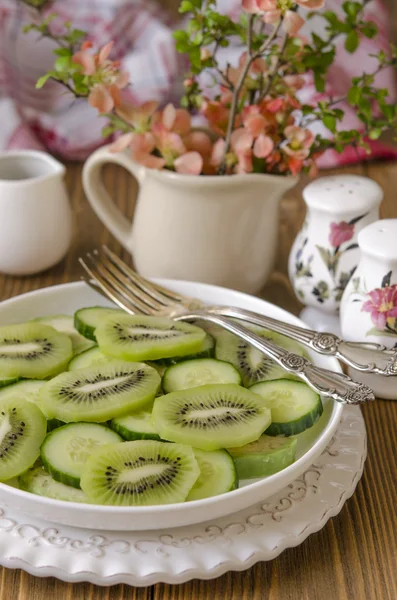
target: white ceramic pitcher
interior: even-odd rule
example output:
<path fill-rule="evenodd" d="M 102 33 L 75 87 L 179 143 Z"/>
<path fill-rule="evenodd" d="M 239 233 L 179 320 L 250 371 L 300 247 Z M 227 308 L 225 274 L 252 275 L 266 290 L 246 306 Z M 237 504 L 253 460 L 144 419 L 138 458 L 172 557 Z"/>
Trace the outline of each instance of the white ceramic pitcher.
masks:
<path fill-rule="evenodd" d="M 58 263 L 65 255 L 70 245 L 72 233 L 72 216 L 63 179 L 65 167 L 48 154 L 36 151 L 14 151 L 0 154 L 0 272 L 13 275 L 27 275 L 42 271 Z"/>
<path fill-rule="evenodd" d="M 132 253 L 137 270 L 144 276 L 182 279 L 220 285 L 251 293 L 258 292 L 264 285 L 274 265 L 279 229 L 278 224 L 279 202 L 282 194 L 296 183 L 295 178 L 259 174 L 224 176 L 194 176 L 177 174 L 173 172 L 148 169 L 134 162 L 127 153 L 113 154 L 105 147 L 93 153 L 84 166 L 83 183 L 87 197 L 97 215 L 122 245 Z M 101 180 L 101 167 L 110 162 L 123 166 L 137 179 L 140 188 L 132 228 L 130 222 L 116 207 L 107 193 Z"/>

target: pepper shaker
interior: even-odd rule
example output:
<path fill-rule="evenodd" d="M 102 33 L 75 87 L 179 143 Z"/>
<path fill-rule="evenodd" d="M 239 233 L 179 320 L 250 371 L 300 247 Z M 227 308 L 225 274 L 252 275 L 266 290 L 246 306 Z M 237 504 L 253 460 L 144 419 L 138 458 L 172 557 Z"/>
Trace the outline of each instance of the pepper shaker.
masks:
<path fill-rule="evenodd" d="M 307 214 L 304 224 L 293 245 L 289 259 L 289 276 L 295 292 L 300 301 L 306 305 L 300 316 L 309 326 L 319 331 L 329 331 L 340 335 L 339 313 L 340 303 L 344 290 L 357 266 L 360 254 L 357 239 L 359 231 L 379 218 L 379 206 L 383 198 L 382 188 L 373 180 L 352 174 L 323 177 L 312 182 L 303 190 L 303 197 L 307 207 Z"/>
<path fill-rule="evenodd" d="M 390 349 L 397 349 L 397 219 L 386 219 L 370 224 L 359 233 L 358 240 L 361 256 L 359 264 L 343 295 L 341 305 L 341 322 L 342 334 L 345 340 L 381 344 Z M 365 375 L 351 368 L 351 376 L 370 385 L 379 398 L 397 399 L 397 377 L 384 377 L 377 375 Z"/>

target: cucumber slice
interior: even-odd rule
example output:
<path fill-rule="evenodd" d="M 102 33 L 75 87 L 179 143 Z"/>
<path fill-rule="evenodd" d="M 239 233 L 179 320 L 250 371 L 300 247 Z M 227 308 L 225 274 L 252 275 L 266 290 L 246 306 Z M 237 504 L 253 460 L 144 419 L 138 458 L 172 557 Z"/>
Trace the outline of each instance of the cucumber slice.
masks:
<path fill-rule="evenodd" d="M 274 437 L 266 435 L 262 435 L 258 440 L 244 446 L 230 449 L 228 450 L 233 458 L 239 479 L 248 479 L 265 477 L 281 471 L 295 461 L 297 438 Z"/>
<path fill-rule="evenodd" d="M 89 307 L 78 310 L 74 315 L 74 326 L 79 333 L 86 338 L 95 342 L 96 342 L 95 331 L 97 327 L 107 316 L 114 315 L 118 313 L 123 315 L 127 313 L 120 309 L 105 308 L 103 307 Z"/>
<path fill-rule="evenodd" d="M 94 345 L 94 343 L 88 340 L 77 332 L 74 326 L 73 317 L 66 315 L 54 315 L 46 317 L 38 318 L 31 321 L 38 322 L 51 326 L 58 331 L 68 335 L 72 342 L 73 352 L 75 355 L 83 352 Z"/>
<path fill-rule="evenodd" d="M 251 387 L 250 391 L 261 396 L 265 406 L 271 410 L 272 423 L 265 432 L 269 436 L 283 435 L 288 436 L 300 433 L 313 426 L 319 419 L 323 411 L 323 406 L 320 396 L 313 391 L 308 385 L 303 382 L 298 382 L 285 379 L 280 379 L 272 381 L 259 383 Z"/>
<path fill-rule="evenodd" d="M 238 479 L 235 465 L 231 456 L 226 450 L 220 450 L 209 452 L 198 449 L 194 449 L 194 454 L 200 470 L 200 474 L 196 482 L 192 488 L 186 500 L 191 501 L 219 495 L 230 491 L 238 487 Z"/>
<path fill-rule="evenodd" d="M 91 423 L 74 423 L 76 424 L 65 425 L 56 429 L 48 435 L 41 446 L 41 459 L 45 468 L 55 480 L 65 484 L 76 488 L 80 488 L 80 479 L 82 471 L 89 457 L 93 451 L 102 446 L 110 444 L 114 444 L 123 440 L 120 436 L 109 428 L 102 425 Z"/>
<path fill-rule="evenodd" d="M 0 380 L 0 389 L 14 384 L 19 381 L 19 377 L 1 377 Z"/>
<path fill-rule="evenodd" d="M 75 356 L 69 363 L 68 367 L 68 371 L 73 371 L 79 369 L 88 368 L 94 366 L 106 364 L 110 363 L 112 359 L 103 354 L 97 345 Z"/>
<path fill-rule="evenodd" d="M 67 501 L 83 503 L 90 503 L 86 495 L 81 489 L 77 489 L 59 482 L 52 478 L 43 466 L 37 466 L 28 471 L 20 477 L 20 488 L 28 492 L 53 499 Z"/>
<path fill-rule="evenodd" d="M 195 353 L 184 356 L 177 356 L 170 358 L 166 358 L 156 361 L 158 364 L 166 367 L 174 365 L 186 360 L 190 360 L 202 358 L 211 358 L 214 356 L 215 348 L 215 341 L 213 337 L 207 333 L 205 337 L 200 350 Z"/>
<path fill-rule="evenodd" d="M 149 409 L 144 409 L 125 416 L 113 419 L 110 423 L 110 427 L 120 435 L 124 440 L 132 441 L 142 439 L 146 439 L 161 440 L 154 427 L 151 419 L 152 411 L 152 407 Z"/>
<path fill-rule="evenodd" d="M 237 370 L 234 366 L 228 363 L 209 358 L 203 358 L 194 360 L 184 361 L 168 368 L 163 376 L 162 387 L 165 393 L 192 388 L 208 384 L 225 384 L 229 383 L 241 385 L 241 377 Z"/>
<path fill-rule="evenodd" d="M 16 396 L 24 399 L 34 403 L 38 403 L 39 397 L 39 390 L 45 385 L 46 381 L 36 380 L 23 380 L 0 390 L 0 401 L 8 397 Z"/>

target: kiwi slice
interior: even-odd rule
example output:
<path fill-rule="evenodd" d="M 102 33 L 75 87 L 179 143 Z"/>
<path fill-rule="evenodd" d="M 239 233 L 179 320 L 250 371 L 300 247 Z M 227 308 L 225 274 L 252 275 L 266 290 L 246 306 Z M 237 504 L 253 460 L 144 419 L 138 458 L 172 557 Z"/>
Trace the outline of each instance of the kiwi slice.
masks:
<path fill-rule="evenodd" d="M 163 439 L 180 443 L 184 443 L 203 450 L 214 450 L 229 447 L 240 446 L 258 439 L 271 423 L 271 411 L 265 407 L 261 398 L 236 384 L 211 384 L 170 393 L 160 397 L 155 400 L 152 413 L 152 417 L 155 429 Z"/>
<path fill-rule="evenodd" d="M 35 319 L 31 322 L 39 322 L 50 326 L 59 331 L 68 335 L 71 340 L 74 354 L 78 354 L 95 345 L 95 342 L 88 340 L 77 332 L 74 326 L 74 322 L 73 317 L 66 315 L 54 315 Z"/>
<path fill-rule="evenodd" d="M 258 440 L 244 446 L 228 449 L 233 458 L 237 471 L 239 479 L 248 479 L 269 476 L 282 470 L 294 462 L 297 442 L 297 438 L 274 437 L 266 435 L 262 435 Z"/>
<path fill-rule="evenodd" d="M 189 354 L 199 351 L 206 335 L 204 331 L 194 325 L 178 322 L 165 318 L 143 316 L 123 315 L 108 316 L 96 329 L 96 336 L 100 349 L 107 355 L 125 360 L 152 360 Z"/>
<path fill-rule="evenodd" d="M 46 420 L 44 416 L 36 405 L 22 398 L 10 397 L 0 401 L 0 481 L 5 481 L 21 474 L 34 464 L 40 453 L 40 447 L 46 435 Z"/>
<path fill-rule="evenodd" d="M 174 365 L 186 360 L 190 360 L 202 358 L 211 358 L 214 356 L 215 348 L 215 341 L 213 337 L 207 333 L 201 346 L 200 350 L 192 354 L 187 355 L 183 356 L 177 356 L 169 358 L 160 359 L 157 364 L 167 367 Z"/>
<path fill-rule="evenodd" d="M 81 487 L 91 501 L 101 504 L 124 506 L 135 505 L 157 505 L 183 502 L 199 476 L 200 471 L 192 448 L 179 444 L 173 444 L 150 440 L 138 440 L 104 447 L 97 450 L 90 456 L 84 468 L 81 480 Z"/>
<path fill-rule="evenodd" d="M 128 413 L 150 403 L 156 395 L 160 387 L 161 379 L 155 369 L 143 363 L 128 363 L 121 361 L 114 361 L 110 364 L 63 373 L 46 383 L 40 391 L 40 405 L 48 418 L 55 418 L 67 423 L 80 421 L 95 422 L 103 422 Z"/>
<path fill-rule="evenodd" d="M 245 387 L 249 387 L 259 382 L 263 381 L 283 378 L 296 379 L 293 375 L 288 373 L 276 363 L 247 342 L 226 331 L 221 331 L 223 332 L 217 335 L 215 355 L 218 360 L 222 360 L 233 364 L 239 371 Z M 300 355 L 304 355 L 304 350 L 298 343 L 280 334 L 261 328 L 250 325 L 244 325 L 248 328 L 265 339 L 273 342 L 289 351 Z"/>
<path fill-rule="evenodd" d="M 34 467 L 22 475 L 20 479 L 20 488 L 28 492 L 38 495 L 58 500 L 82 503 L 89 503 L 89 500 L 83 491 L 59 482 L 52 478 L 42 465 L 34 466 Z M 8 480 L 6 485 L 9 485 Z"/>
<path fill-rule="evenodd" d="M 115 309 L 96 306 L 94 307 L 89 307 L 78 310 L 74 315 L 74 326 L 79 333 L 86 338 L 95 342 L 96 338 L 95 331 L 97 327 L 106 317 L 117 314 L 121 315 L 125 314 L 125 311 L 120 309 Z"/>
<path fill-rule="evenodd" d="M 0 328 L 0 371 L 4 377 L 20 377 L 38 379 L 44 379 L 63 371 L 72 357 L 72 343 L 66 334 L 59 332 L 47 325 L 30 322 L 30 323 L 6 326 Z"/>

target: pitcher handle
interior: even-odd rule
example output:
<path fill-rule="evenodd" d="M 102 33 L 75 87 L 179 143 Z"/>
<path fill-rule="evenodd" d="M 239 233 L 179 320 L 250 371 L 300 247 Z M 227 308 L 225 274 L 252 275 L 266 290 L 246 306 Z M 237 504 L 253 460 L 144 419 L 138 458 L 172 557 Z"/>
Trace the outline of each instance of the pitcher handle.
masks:
<path fill-rule="evenodd" d="M 87 160 L 84 165 L 82 174 L 83 180 L 83 187 L 86 195 L 91 206 L 98 217 L 120 243 L 128 250 L 128 243 L 131 227 L 131 223 L 116 206 L 107 192 L 102 180 L 101 173 L 102 166 L 108 163 L 114 163 L 123 167 L 128 170 L 141 186 L 145 177 L 145 167 L 141 166 L 133 161 L 126 153 L 112 153 L 108 151 L 109 146 L 105 146 L 95 151 Z"/>

